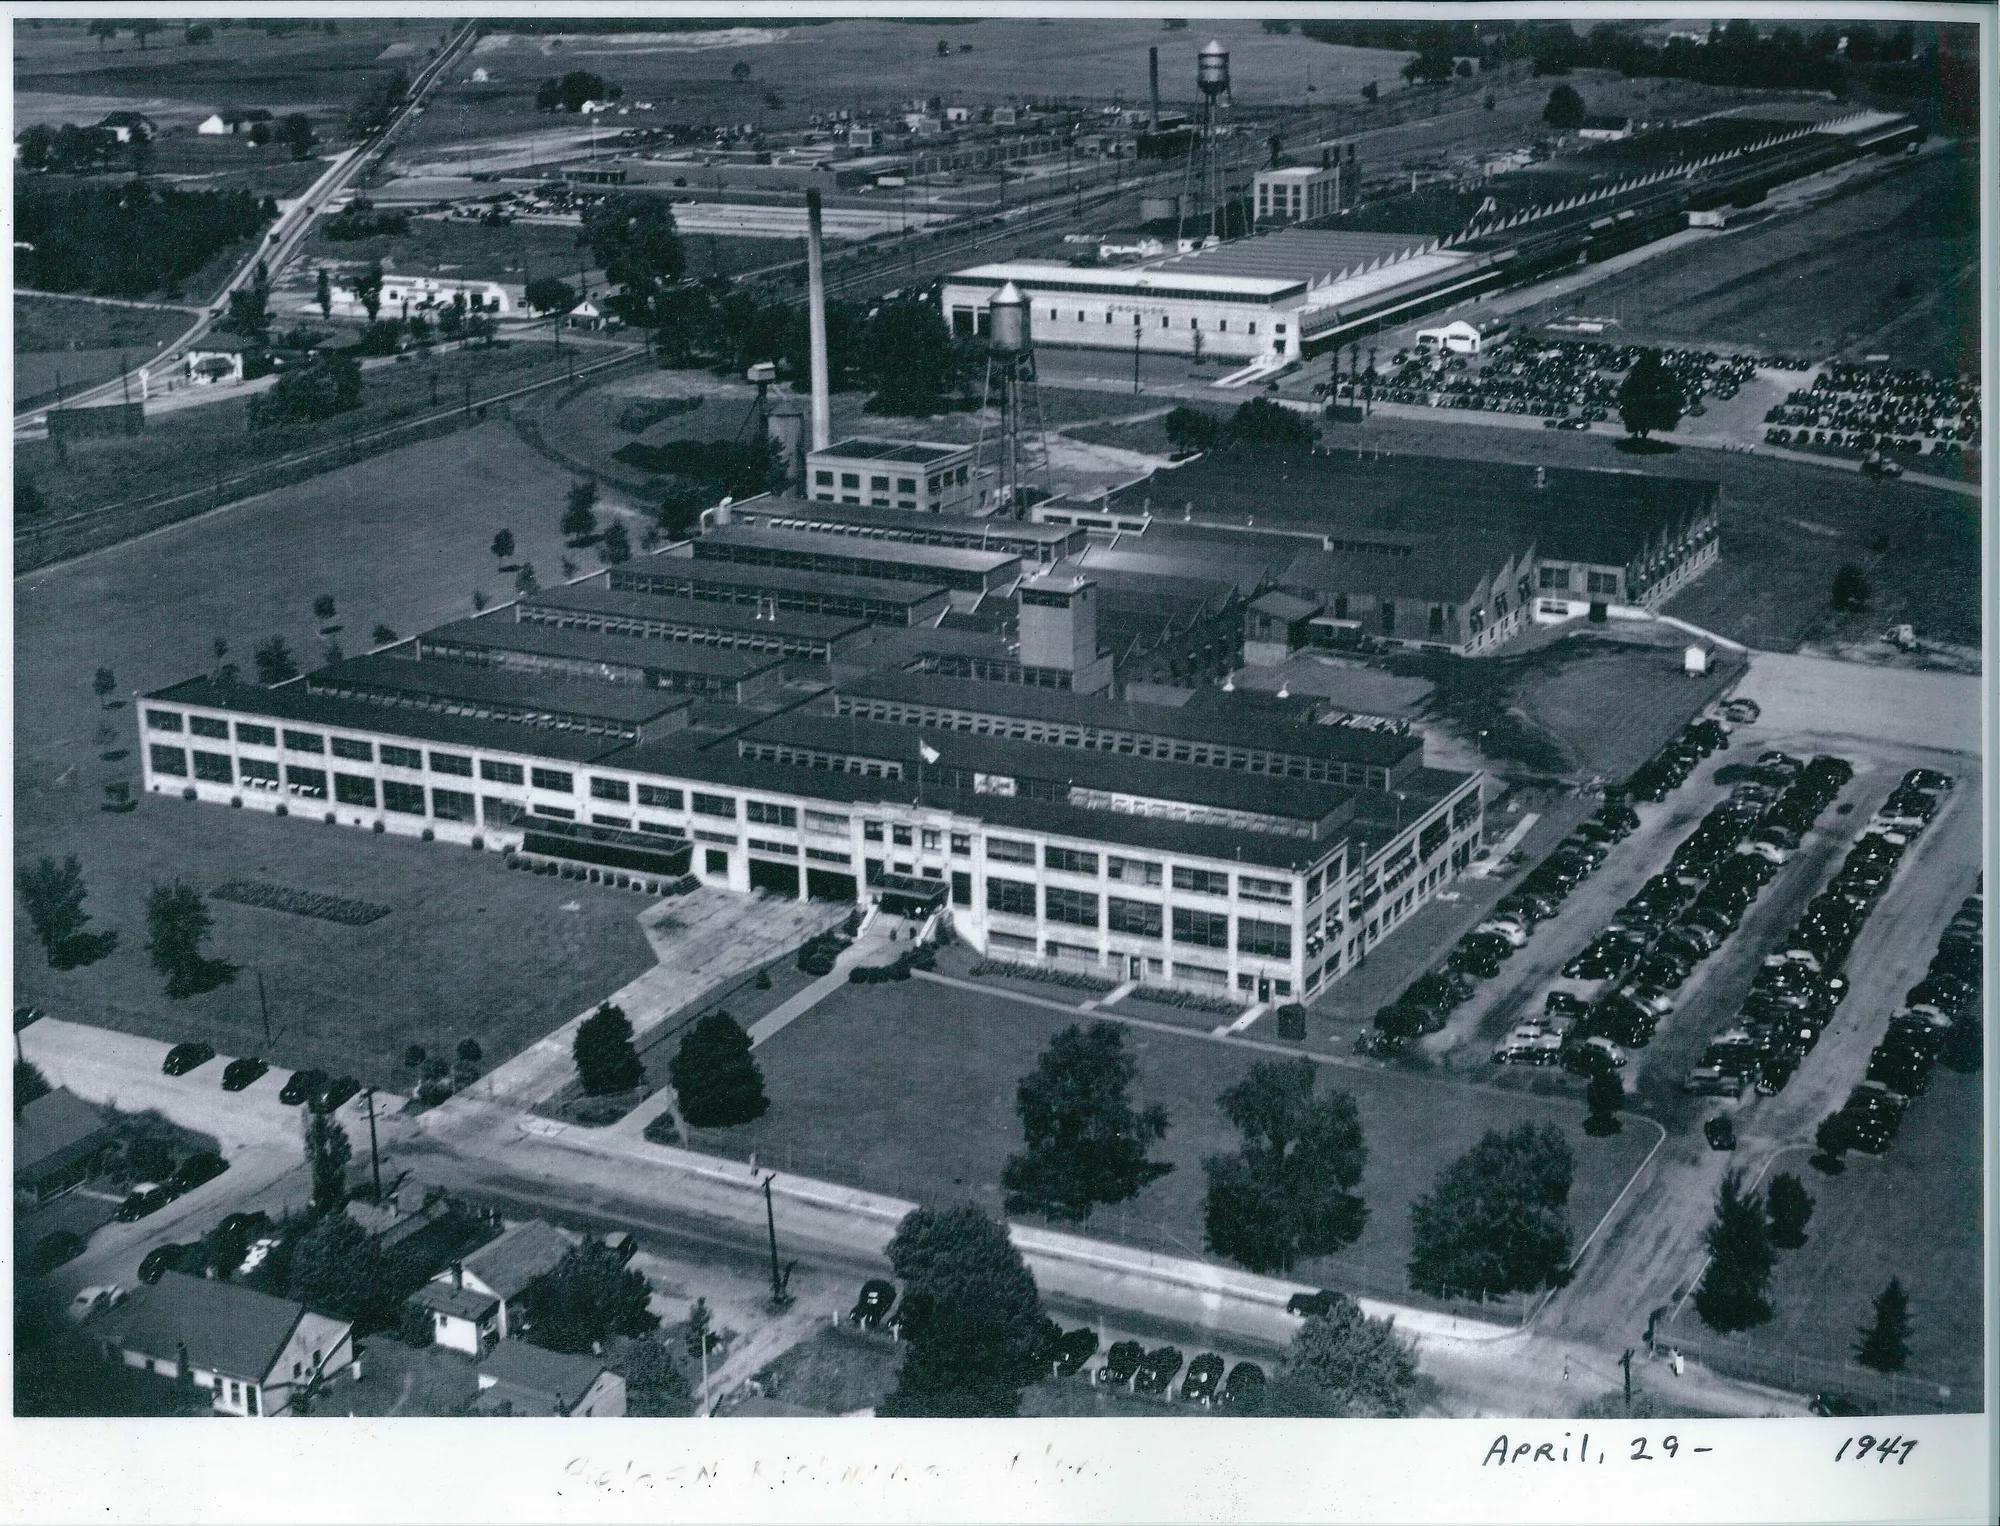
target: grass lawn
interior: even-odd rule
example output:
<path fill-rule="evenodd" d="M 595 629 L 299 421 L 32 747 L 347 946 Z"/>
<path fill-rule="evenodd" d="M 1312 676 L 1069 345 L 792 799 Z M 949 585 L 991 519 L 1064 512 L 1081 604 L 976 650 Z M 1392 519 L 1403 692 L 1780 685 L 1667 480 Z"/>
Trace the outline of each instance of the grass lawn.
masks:
<path fill-rule="evenodd" d="M 506 872 L 497 858 L 454 848 L 150 797 L 130 816 L 100 813 L 100 782 L 134 776 L 131 757 L 105 763 L 98 754 L 135 747 L 131 707 L 102 711 L 88 688 L 95 666 L 112 666 L 122 692 L 156 688 L 211 668 L 210 640 L 224 637 L 236 662 L 274 632 L 309 662 L 319 647 L 311 604 L 321 591 L 335 595 L 345 648 L 361 650 L 378 621 L 406 634 L 468 612 L 475 587 L 503 596 L 488 542 L 503 523 L 515 532 L 521 554 L 553 573 L 562 550 L 555 524 L 569 479 L 496 423 L 386 455 L 76 563 L 27 575 L 15 582 L 15 824 L 17 860 L 76 852 L 84 865 L 97 930 L 118 931 L 121 947 L 101 964 L 63 974 L 49 970 L 32 947 L 18 956 L 19 1001 L 39 1000 L 57 1014 L 175 1038 L 204 1033 L 225 1049 L 264 1051 L 251 966 L 263 970 L 279 1039 L 267 1053 L 394 1083 L 403 1044 L 478 1034 L 489 1066 L 634 976 L 649 958 L 630 895 Z M 390 903 L 396 914 L 364 929 L 217 903 L 214 951 L 247 966 L 235 984 L 183 1004 L 168 1004 L 143 952 L 145 889 L 179 874 L 206 885 L 241 876 Z"/>
<path fill-rule="evenodd" d="M 917 979 L 905 984 L 843 988 L 758 1050 L 772 1109 L 760 1123 L 726 1131 L 700 1131 L 694 1147 L 742 1156 L 754 1148 L 763 1164 L 931 1201 L 969 1198 L 997 1215 L 1001 1210 L 1000 1174 L 1020 1138 L 1013 1091 L 1052 1036 L 1073 1019 L 1002 997 L 980 996 Z M 1301 1266 L 1299 1276 L 1386 1297 L 1404 1297 L 1410 1202 L 1429 1187 L 1439 1168 L 1469 1148 L 1485 1130 L 1528 1121 L 1553 1121 L 1571 1138 L 1577 1165 L 1570 1220 L 1579 1240 L 1600 1217 L 1652 1143 L 1652 1131 L 1634 1127 L 1607 1141 L 1589 1140 L 1580 1132 L 1581 1108 L 1574 1099 L 1540 1099 L 1395 1074 L 1329 1067 L 1319 1085 L 1353 1093 L 1369 1145 L 1371 1162 L 1360 1188 L 1371 1210 L 1363 1236 L 1338 1257 Z M 1160 1156 L 1176 1168 L 1123 1208 L 1099 1211 L 1085 1232 L 1132 1239 L 1162 1251 L 1201 1256 L 1204 1158 L 1237 1142 L 1214 1102 L 1260 1055 L 1200 1039 L 1127 1028 L 1125 1042 L 1139 1064 L 1136 1099 L 1164 1104 L 1172 1124 Z"/>
<path fill-rule="evenodd" d="M 181 311 L 117 307 L 81 301 L 16 295 L 13 302 L 15 364 L 14 395 L 17 408 L 66 396 L 119 374 L 121 365 L 139 364 L 192 322 L 192 315 Z"/>
<path fill-rule="evenodd" d="M 1923 638 L 1949 642 L 1976 643 L 1979 625 L 1979 510 L 1973 499 L 1905 482 L 1877 482 L 1860 475 L 1745 454 L 1691 448 L 1655 456 L 1628 456 L 1609 438 L 1555 431 L 1509 429 L 1377 416 L 1364 425 L 1322 424 L 1322 440 L 1338 449 L 1359 446 L 1419 454 L 1620 470 L 1716 480 L 1721 484 L 1719 561 L 1667 603 L 1666 612 L 1759 649 L 1793 652 L 1803 644 L 1872 637 L 1894 622 L 1911 621 Z M 1836 615 L 1829 607 L 1833 575 L 1847 561 L 1865 569 L 1874 599 L 1865 615 Z"/>
<path fill-rule="evenodd" d="M 151 417 L 143 434 L 61 447 L 48 440 L 29 441 L 16 447 L 16 470 L 31 477 L 56 515 L 139 500 L 166 487 L 195 488 L 216 475 L 426 413 L 464 397 L 465 382 L 471 381 L 474 399 L 563 372 L 569 361 L 544 344 L 509 343 L 418 357 L 364 371 L 362 402 L 357 409 L 314 423 L 253 430 L 249 422 L 250 396 L 183 408 Z"/>
<path fill-rule="evenodd" d="M 756 1376 L 768 1399 L 840 1415 L 877 1405 L 893 1389 L 903 1350 L 892 1343 L 829 1327 L 785 1352 Z"/>
<path fill-rule="evenodd" d="M 1910 1356 L 1905 1377 L 1951 1388 L 1953 1409 L 1977 1410 L 1981 1399 L 1983 1194 L 1981 1180 L 1981 1077 L 1937 1069 L 1929 1093 L 1913 1102 L 1893 1149 L 1880 1159 L 1850 1154 L 1844 1172 L 1832 1178 L 1803 1168 L 1797 1156 L 1780 1168 L 1797 1172 L 1816 1201 L 1804 1248 L 1779 1252 L 1771 1296 L 1778 1313 L 1773 1322 L 1748 1333 L 1757 1344 L 1828 1362 L 1848 1362 L 1861 1330 L 1873 1321 L 1872 1301 L 1892 1276 L 1900 1277 L 1911 1298 Z"/>

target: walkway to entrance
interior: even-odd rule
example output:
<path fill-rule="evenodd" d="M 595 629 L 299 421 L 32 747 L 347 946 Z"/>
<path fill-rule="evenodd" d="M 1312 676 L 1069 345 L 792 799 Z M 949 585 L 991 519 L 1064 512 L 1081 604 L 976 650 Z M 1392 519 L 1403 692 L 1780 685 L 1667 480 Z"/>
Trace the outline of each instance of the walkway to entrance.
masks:
<path fill-rule="evenodd" d="M 816 902 L 789 901 L 705 887 L 649 907 L 639 918 L 658 963 L 626 986 L 604 998 L 623 1009 L 642 1048 L 645 1035 L 667 1017 L 844 920 L 847 908 Z M 595 1003 L 496 1069 L 478 1086 L 478 1093 L 529 1107 L 558 1093 L 574 1076 L 573 1044 L 576 1029 L 599 1005 Z"/>

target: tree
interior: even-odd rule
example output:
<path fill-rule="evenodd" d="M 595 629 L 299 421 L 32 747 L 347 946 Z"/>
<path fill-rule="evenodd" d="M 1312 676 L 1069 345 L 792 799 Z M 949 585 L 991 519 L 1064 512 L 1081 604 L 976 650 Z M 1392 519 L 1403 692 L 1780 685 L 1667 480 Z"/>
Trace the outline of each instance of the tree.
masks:
<path fill-rule="evenodd" d="M 1863 1330 L 1855 1351 L 1856 1359 L 1864 1365 L 1883 1372 L 1901 1371 L 1907 1362 L 1909 1328 L 1908 1297 L 1898 1278 L 1893 1277 L 1874 1301 L 1874 1317 L 1872 1325 Z"/>
<path fill-rule="evenodd" d="M 312 1180 L 312 1200 L 315 1210 L 321 1213 L 335 1213 L 341 1209 L 347 1198 L 347 1168 L 352 1156 L 351 1144 L 343 1128 L 332 1116 L 309 1108 L 304 1123 L 304 1146 Z"/>
<path fill-rule="evenodd" d="M 644 1337 L 657 1328 L 660 1320 L 648 1308 L 650 1289 L 643 1274 L 626 1264 L 612 1248 L 593 1238 L 573 1246 L 556 1266 L 527 1289 L 523 1304 L 537 1345 L 556 1351 L 586 1352 L 617 1337 Z"/>
<path fill-rule="evenodd" d="M 109 666 L 100 666 L 95 671 L 92 682 L 93 693 L 102 705 L 108 699 L 117 687 L 114 671 Z"/>
<path fill-rule="evenodd" d="M 1566 1212 L 1574 1165 L 1568 1144 L 1552 1125 L 1521 1124 L 1505 1134 L 1490 1129 L 1473 1148 L 1443 1169 L 1431 1191 L 1412 1206 L 1413 1244 L 1408 1269 L 1412 1287 L 1436 1296 L 1484 1296 L 1537 1290 L 1559 1281 L 1569 1258 L 1570 1235 Z"/>
<path fill-rule="evenodd" d="M 1588 1116 L 1585 1126 L 1586 1132 L 1596 1135 L 1606 1135 L 1618 1132 L 1622 1126 L 1618 1115 L 1624 1101 L 1623 1084 L 1614 1070 L 1604 1069 L 1594 1072 L 1589 1078 L 1586 1089 Z"/>
<path fill-rule="evenodd" d="M 1308 1317 L 1294 1337 L 1268 1395 L 1265 1414 L 1299 1418 L 1405 1418 L 1415 1410 L 1420 1381 L 1414 1348 L 1395 1333 L 1393 1319 L 1370 1319 L 1351 1300 L 1341 1299 L 1329 1312 Z"/>
<path fill-rule="evenodd" d="M 17 1060 L 14 1065 L 13 1108 L 16 1119 L 28 1104 L 50 1093 L 52 1089 L 44 1076 L 36 1066 L 24 1060 Z"/>
<path fill-rule="evenodd" d="M 325 319 L 330 319 L 332 300 L 331 288 L 327 271 L 322 267 L 316 272 L 315 299 Z"/>
<path fill-rule="evenodd" d="M 259 682 L 267 686 L 274 686 L 296 677 L 300 670 L 282 636 L 274 635 L 255 649 L 253 659 Z"/>
<path fill-rule="evenodd" d="M 315 618 L 323 623 L 334 619 L 337 607 L 335 597 L 329 593 L 322 593 L 314 598 L 312 609 Z"/>
<path fill-rule="evenodd" d="M 376 261 L 354 281 L 355 295 L 362 305 L 371 325 L 379 314 L 384 275 L 380 262 Z"/>
<path fill-rule="evenodd" d="M 588 102 L 616 98 L 621 92 L 618 86 L 608 84 L 603 78 L 586 70 L 571 70 L 558 79 L 547 79 L 538 87 L 536 99 L 537 109 L 545 111 L 560 110 L 576 114 Z"/>
<path fill-rule="evenodd" d="M 700 514 L 707 505 L 707 496 L 691 484 L 678 481 L 670 488 L 654 512 L 657 524 L 669 539 L 678 541 L 687 538 L 697 527 Z"/>
<path fill-rule="evenodd" d="M 514 585 L 517 594 L 524 597 L 534 594 L 539 587 L 536 573 L 532 561 L 523 561 L 516 569 Z"/>
<path fill-rule="evenodd" d="M 310 156 L 315 142 L 315 134 L 309 118 L 302 113 L 288 113 L 280 122 L 278 132 L 279 139 L 287 145 L 294 161 L 301 161 Z"/>
<path fill-rule="evenodd" d="M 566 313 L 577 304 L 578 295 L 574 287 L 559 279 L 545 276 L 528 281 L 524 289 L 524 297 L 530 308 L 541 313 Z"/>
<path fill-rule="evenodd" d="M 1308 416 L 1261 396 L 1240 406 L 1229 421 L 1228 432 L 1232 440 L 1249 444 L 1294 447 L 1310 447 L 1317 436 Z"/>
<path fill-rule="evenodd" d="M 614 521 L 604 531 L 600 539 L 599 549 L 601 558 L 607 565 L 616 565 L 631 560 L 631 546 L 629 532 L 622 521 Z"/>
<path fill-rule="evenodd" d="M 119 24 L 108 20 L 93 20 L 86 28 L 87 35 L 96 39 L 100 53 L 106 41 L 115 37 L 119 30 Z"/>
<path fill-rule="evenodd" d="M 622 1337 L 611 1344 L 606 1353 L 609 1366 L 624 1379 L 628 1396 L 627 1415 L 638 1417 L 676 1417 L 686 1415 L 694 1396 L 689 1378 L 673 1352 L 656 1337 Z"/>
<path fill-rule="evenodd" d="M 1409 84 L 1443 84 L 1452 77 L 1454 66 L 1453 54 L 1448 46 L 1429 46 L 1405 63 L 1401 72 Z"/>
<path fill-rule="evenodd" d="M 594 480 L 584 479 L 573 484 L 567 494 L 564 512 L 560 522 L 560 531 L 573 545 L 585 541 L 596 531 L 596 519 L 593 509 L 597 496 L 597 488 Z"/>
<path fill-rule="evenodd" d="M 1039 1375 L 1043 1320 L 1036 1283 L 1004 1226 L 968 1203 L 942 1209 L 920 1208 L 906 1216 L 887 1250 L 892 1269 L 904 1285 L 905 1309 L 921 1312 L 904 1326 L 910 1343 L 895 1389 L 878 1411 L 887 1417 L 1004 1418 L 1017 1413 L 1021 1389 Z"/>
<path fill-rule="evenodd" d="M 1813 1164 L 1827 1175 L 1838 1174 L 1843 1168 L 1843 1156 L 1853 1143 L 1853 1133 L 1846 1116 L 1840 1113 L 1832 1113 L 1822 1120 L 1816 1130 L 1815 1143 L 1819 1153 L 1813 1158 Z"/>
<path fill-rule="evenodd" d="M 84 909 L 86 892 L 78 858 L 69 854 L 59 866 L 51 856 L 43 856 L 32 868 L 24 867 L 17 870 L 17 894 L 37 940 L 42 943 L 49 966 L 67 969 L 69 952 L 91 917 Z"/>
<path fill-rule="evenodd" d="M 1379 87 L 1373 80 L 1362 86 L 1360 93 L 1365 102 L 1372 103 L 1377 101 L 1379 94 Z"/>
<path fill-rule="evenodd" d="M 378 1241 L 361 1224 L 336 1208 L 323 1214 L 298 1234 L 292 1248 L 287 1288 L 288 1296 L 317 1310 L 355 1321 L 379 1314 L 387 1300 L 384 1258 Z"/>
<path fill-rule="evenodd" d="M 1147 1159 L 1147 1150 L 1165 1135 L 1168 1120 L 1163 1106 L 1134 1107 L 1128 1093 L 1138 1070 L 1117 1025 L 1100 1021 L 1087 1028 L 1075 1024 L 1056 1035 L 1016 1091 L 1026 1148 L 1008 1161 L 1003 1174 L 1007 1212 L 1037 1212 L 1061 1219 L 1082 1221 L 1096 1205 L 1126 1201 L 1173 1167 Z"/>
<path fill-rule="evenodd" d="M 280 374 L 276 387 L 266 395 L 252 399 L 251 421 L 257 428 L 322 420 L 359 405 L 362 381 L 358 363 L 352 355 L 340 352 L 316 354 L 307 364 L 290 368 Z"/>
<path fill-rule="evenodd" d="M 496 532 L 491 544 L 491 550 L 497 559 L 504 561 L 512 557 L 515 552 L 515 540 L 511 531 L 504 528 Z"/>
<path fill-rule="evenodd" d="M 730 76 L 733 81 L 740 84 L 748 81 L 752 75 L 752 69 L 748 62 L 740 61 L 733 65 L 730 71 Z"/>
<path fill-rule="evenodd" d="M 1772 1182 L 1767 1194 L 1767 1205 L 1771 1243 L 1776 1247 L 1786 1249 L 1797 1248 L 1805 1243 L 1807 1226 L 1814 1207 L 1813 1200 L 1802 1181 L 1795 1174 L 1781 1173 Z"/>
<path fill-rule="evenodd" d="M 211 988 L 234 973 L 232 966 L 206 957 L 202 945 L 211 928 L 211 917 L 201 895 L 178 879 L 170 886 L 153 885 L 148 900 L 149 953 L 155 968 L 167 978 L 166 995 L 176 1000 Z"/>
<path fill-rule="evenodd" d="M 136 40 L 141 51 L 146 50 L 147 40 L 150 36 L 155 35 L 162 30 L 162 23 L 149 19 L 127 21 L 126 26 Z"/>
<path fill-rule="evenodd" d="M 1838 568 L 1833 582 L 1831 599 L 1832 607 L 1837 611 L 1845 613 L 1861 613 L 1867 610 L 1872 601 L 1872 587 L 1863 569 L 1855 563 L 1845 563 Z"/>
<path fill-rule="evenodd" d="M 644 1079 L 644 1069 L 632 1041 L 633 1029 L 621 1008 L 607 1001 L 579 1026 L 573 1042 L 573 1055 L 582 1087 L 590 1096 L 620 1092 L 638 1086 Z"/>
<path fill-rule="evenodd" d="M 1169 412 L 1163 421 L 1163 429 L 1170 444 L 1176 452 L 1186 453 L 1207 450 L 1214 445 L 1222 433 L 1221 424 L 1213 415 L 1181 404 Z"/>
<path fill-rule="evenodd" d="M 268 329 L 270 320 L 266 306 L 267 291 L 259 285 L 230 292 L 224 326 L 239 335 L 248 338 L 260 338 Z"/>
<path fill-rule="evenodd" d="M 1768 1287 L 1773 1258 L 1764 1204 L 1758 1194 L 1744 1190 L 1739 1173 L 1732 1171 L 1725 1176 L 1718 1191 L 1715 1219 L 1706 1233 L 1710 1262 L 1694 1300 L 1697 1312 L 1710 1327 L 1725 1333 L 1762 1323 L 1771 1317 Z"/>
<path fill-rule="evenodd" d="M 942 411 L 955 398 L 964 374 L 964 355 L 938 308 L 931 304 L 900 302 L 885 305 L 866 326 L 866 372 L 875 392 L 867 406 L 872 413 L 900 416 L 923 416 Z"/>
<path fill-rule="evenodd" d="M 1543 111 L 1543 119 L 1546 124 L 1559 130 L 1570 130 L 1580 126 L 1587 113 L 1584 100 L 1575 88 L 1567 84 L 1559 84 L 1551 90 Z"/>
<path fill-rule="evenodd" d="M 393 644 L 399 639 L 395 630 L 384 623 L 378 623 L 371 634 L 371 641 L 378 646 L 383 646 Z"/>
<path fill-rule="evenodd" d="M 1669 432 L 1678 424 L 1683 411 L 1683 398 L 1679 385 L 1656 350 L 1644 349 L 1618 389 L 1618 406 L 1622 422 L 1630 436 L 1644 441 L 1653 432 Z"/>
<path fill-rule="evenodd" d="M 615 193 L 589 205 L 583 212 L 580 241 L 620 291 L 621 316 L 634 324 L 651 326 L 657 323 L 656 302 L 683 275 L 684 257 L 668 197 Z"/>
<path fill-rule="evenodd" d="M 752 1055 L 749 1035 L 728 1012 L 712 1012 L 702 1017 L 685 1033 L 669 1067 L 669 1076 L 677 1094 L 681 1117 L 692 1127 L 726 1127 L 751 1121 L 763 1115 L 768 1106 L 760 1070 Z"/>
<path fill-rule="evenodd" d="M 455 1055 L 459 1062 L 474 1065 L 480 1064 L 483 1059 L 483 1048 L 475 1038 L 468 1037 L 461 1040 L 456 1047 Z"/>
<path fill-rule="evenodd" d="M 213 27 L 205 23 L 196 22 L 187 24 L 184 30 L 184 43 L 189 46 L 198 46 L 212 43 L 214 39 Z"/>
<path fill-rule="evenodd" d="M 1368 1154 L 1352 1096 L 1342 1092 L 1314 1096 L 1320 1068 L 1304 1058 L 1261 1062 L 1218 1098 L 1218 1106 L 1242 1135 L 1242 1149 L 1237 1154 L 1211 1156 L 1204 1163 L 1207 1174 L 1206 1237 L 1209 1248 L 1259 1272 L 1286 1271 L 1300 1258 L 1326 1254 L 1354 1240 L 1365 1223 L 1366 1206 L 1352 1191 L 1363 1175 Z"/>
<path fill-rule="evenodd" d="M 329 638 L 323 643 L 320 660 L 322 666 L 332 666 L 344 660 L 344 649 L 337 638 Z"/>

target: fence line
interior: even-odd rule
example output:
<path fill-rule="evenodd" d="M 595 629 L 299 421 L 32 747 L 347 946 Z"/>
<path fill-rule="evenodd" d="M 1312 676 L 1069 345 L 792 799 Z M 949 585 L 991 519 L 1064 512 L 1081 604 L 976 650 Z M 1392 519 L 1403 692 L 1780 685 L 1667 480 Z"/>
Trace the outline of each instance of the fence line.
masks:
<path fill-rule="evenodd" d="M 1977 1376 L 1962 1392 L 1929 1376 L 1915 1373 L 1884 1373 L 1849 1362 L 1810 1357 L 1777 1346 L 1721 1336 L 1711 1332 L 1670 1327 L 1657 1341 L 1656 1351 L 1675 1350 L 1721 1374 L 1798 1393 L 1830 1393 L 1854 1400 L 1885 1414 L 1977 1411 L 1981 1405 Z"/>

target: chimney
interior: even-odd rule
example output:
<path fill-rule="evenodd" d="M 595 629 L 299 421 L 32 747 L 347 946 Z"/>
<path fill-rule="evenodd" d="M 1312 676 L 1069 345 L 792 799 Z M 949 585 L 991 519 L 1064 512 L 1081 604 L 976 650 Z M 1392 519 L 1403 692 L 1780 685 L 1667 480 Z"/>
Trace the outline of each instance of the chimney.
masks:
<path fill-rule="evenodd" d="M 453 1260 L 450 1267 L 454 1289 L 462 1290 L 464 1285 L 463 1261 Z"/>
<path fill-rule="evenodd" d="M 807 191 L 808 229 L 809 323 L 811 398 L 810 450 L 823 451 L 830 446 L 830 386 L 827 349 L 825 295 L 823 269 L 821 196 L 816 188 Z"/>
<path fill-rule="evenodd" d="M 1323 171 L 1332 168 L 1332 149 L 1323 146 L 1322 152 L 1321 167 Z"/>
<path fill-rule="evenodd" d="M 1149 48 L 1150 114 L 1150 130 L 1155 133 L 1159 131 L 1160 108 L 1159 69 L 1159 51 L 1156 45 Z"/>

